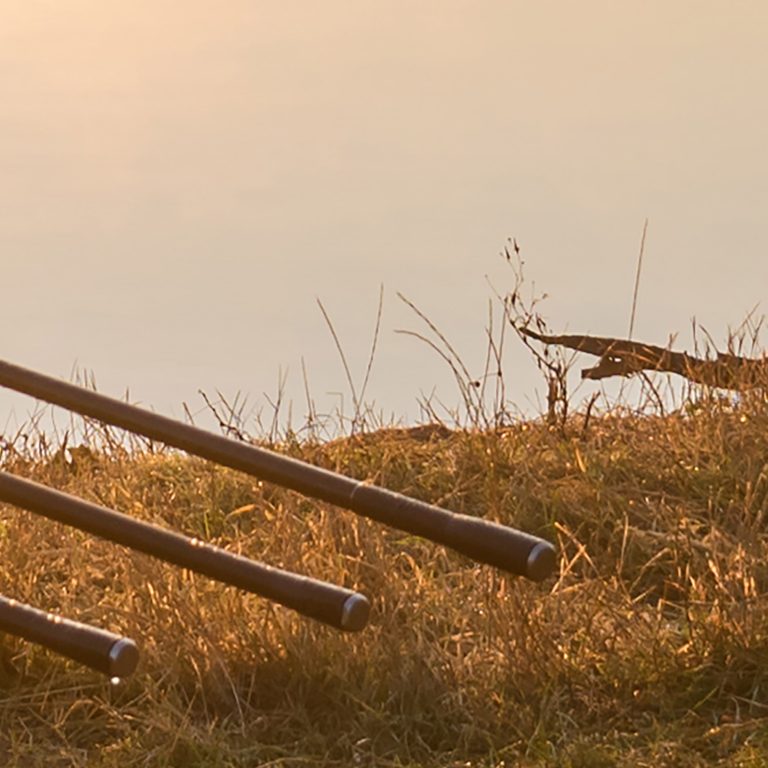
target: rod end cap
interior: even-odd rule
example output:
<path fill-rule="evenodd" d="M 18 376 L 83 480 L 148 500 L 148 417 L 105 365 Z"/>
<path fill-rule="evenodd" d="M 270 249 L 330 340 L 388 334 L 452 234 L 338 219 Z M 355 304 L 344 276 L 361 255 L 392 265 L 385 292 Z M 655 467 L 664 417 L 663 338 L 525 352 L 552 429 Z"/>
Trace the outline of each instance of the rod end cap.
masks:
<path fill-rule="evenodd" d="M 138 664 L 139 656 L 139 651 L 134 641 L 129 638 L 119 638 L 111 647 L 109 653 L 109 671 L 110 677 L 120 678 L 124 678 L 132 674 Z"/>
<path fill-rule="evenodd" d="M 346 599 L 342 607 L 340 626 L 343 631 L 360 631 L 366 626 L 370 613 L 370 604 L 367 598 L 363 594 L 355 593 Z"/>
<path fill-rule="evenodd" d="M 532 548 L 528 556 L 526 563 L 526 576 L 533 581 L 541 581 L 550 575 L 554 570 L 556 563 L 556 554 L 554 546 L 550 543 L 545 541 L 541 541 Z"/>

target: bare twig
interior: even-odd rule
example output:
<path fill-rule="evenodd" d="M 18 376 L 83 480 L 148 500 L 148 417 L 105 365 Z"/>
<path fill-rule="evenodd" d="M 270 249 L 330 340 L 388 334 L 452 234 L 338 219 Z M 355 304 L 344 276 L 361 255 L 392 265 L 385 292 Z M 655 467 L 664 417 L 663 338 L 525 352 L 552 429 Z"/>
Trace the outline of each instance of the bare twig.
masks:
<path fill-rule="evenodd" d="M 521 327 L 520 332 L 529 337 L 549 345 L 557 345 L 599 356 L 600 360 L 596 366 L 582 370 L 582 378 L 597 380 L 612 376 L 627 376 L 645 371 L 655 371 L 675 373 L 697 383 L 728 389 L 738 390 L 764 387 L 768 378 L 768 360 L 742 357 L 726 353 L 717 353 L 715 360 L 698 358 L 686 353 L 675 352 L 667 348 L 621 339 L 583 335 L 547 335 Z"/>
<path fill-rule="evenodd" d="M 636 313 L 637 302 L 644 252 L 648 223 L 647 217 L 644 222 L 638 259 L 636 275 L 634 287 L 632 307 L 629 327 L 628 338 L 632 338 Z"/>

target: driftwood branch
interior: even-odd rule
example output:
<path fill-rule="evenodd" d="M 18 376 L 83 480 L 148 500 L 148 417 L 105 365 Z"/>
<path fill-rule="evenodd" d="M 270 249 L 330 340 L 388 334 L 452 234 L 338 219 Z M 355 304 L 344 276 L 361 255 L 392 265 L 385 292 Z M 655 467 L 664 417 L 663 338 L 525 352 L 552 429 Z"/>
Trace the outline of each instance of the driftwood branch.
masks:
<path fill-rule="evenodd" d="M 597 356 L 601 359 L 596 366 L 582 370 L 582 379 L 601 379 L 612 376 L 627 376 L 644 371 L 668 372 L 680 375 L 694 382 L 724 389 L 742 390 L 768 386 L 768 359 L 757 359 L 717 352 L 716 359 L 704 359 L 665 348 L 628 340 L 582 335 L 549 335 L 538 333 L 526 328 L 518 328 L 522 334 L 546 344 L 558 345 Z"/>

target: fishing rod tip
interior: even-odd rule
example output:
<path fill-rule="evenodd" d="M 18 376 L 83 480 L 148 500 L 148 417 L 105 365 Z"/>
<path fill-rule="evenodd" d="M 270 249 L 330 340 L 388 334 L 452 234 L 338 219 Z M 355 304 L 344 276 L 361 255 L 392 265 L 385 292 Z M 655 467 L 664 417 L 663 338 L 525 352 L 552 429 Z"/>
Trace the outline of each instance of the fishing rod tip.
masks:
<path fill-rule="evenodd" d="M 365 596 L 358 593 L 355 593 L 346 599 L 342 607 L 340 626 L 342 630 L 349 631 L 361 631 L 367 624 L 370 612 L 370 604 L 368 600 Z"/>
<path fill-rule="evenodd" d="M 526 576 L 533 581 L 541 581 L 550 575 L 554 570 L 556 563 L 556 554 L 555 549 L 551 543 L 545 541 L 541 541 L 534 546 L 529 553 L 526 563 Z"/>

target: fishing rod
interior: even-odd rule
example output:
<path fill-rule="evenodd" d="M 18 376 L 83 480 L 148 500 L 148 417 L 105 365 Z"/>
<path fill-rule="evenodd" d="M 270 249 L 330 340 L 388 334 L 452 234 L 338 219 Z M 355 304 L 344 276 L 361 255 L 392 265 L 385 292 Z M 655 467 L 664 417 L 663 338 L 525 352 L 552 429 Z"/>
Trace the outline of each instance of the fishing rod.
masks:
<path fill-rule="evenodd" d="M 112 678 L 125 678 L 134 672 L 139 659 L 139 653 L 133 640 L 93 626 L 68 619 L 36 608 L 0 594 L 0 630 L 23 638 L 92 668 Z"/>
<path fill-rule="evenodd" d="M 345 588 L 276 568 L 224 550 L 195 538 L 191 538 L 16 476 L 0 470 L 0 500 L 100 537 L 272 600 L 304 615 L 345 631 L 359 631 L 365 627 L 371 607 L 366 597 Z"/>
<path fill-rule="evenodd" d="M 209 432 L 84 388 L 0 360 L 0 385 L 135 433 L 301 493 L 336 505 L 373 520 L 444 545 L 475 560 L 536 581 L 544 579 L 554 570 L 556 558 L 554 546 L 545 540 L 507 526 L 472 516 L 454 513 L 395 492 L 347 477 L 271 451 Z"/>

